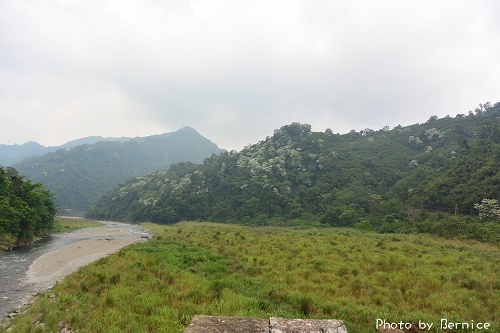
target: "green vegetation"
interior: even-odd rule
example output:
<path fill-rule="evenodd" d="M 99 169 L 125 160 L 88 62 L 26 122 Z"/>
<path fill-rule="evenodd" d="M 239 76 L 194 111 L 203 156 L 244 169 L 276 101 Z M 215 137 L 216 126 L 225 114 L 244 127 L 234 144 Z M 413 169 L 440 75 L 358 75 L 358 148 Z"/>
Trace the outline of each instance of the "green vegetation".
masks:
<path fill-rule="evenodd" d="M 61 217 L 55 217 L 53 226 L 49 233 L 55 233 L 68 232 L 73 231 L 78 229 L 94 227 L 99 227 L 103 225 L 102 223 L 94 221 L 82 219 L 69 218 Z"/>
<path fill-rule="evenodd" d="M 206 156 L 222 151 L 216 145 L 191 128 L 185 127 L 175 132 L 121 141 L 101 141 L 90 144 L 73 145 L 84 141 L 76 141 L 67 149 L 61 148 L 55 151 L 39 156 L 32 157 L 14 165 L 18 171 L 34 182 L 40 182 L 48 189 L 55 194 L 55 202 L 60 209 L 87 210 L 91 202 L 128 178 L 168 168 L 170 164 L 190 161 L 194 163 L 201 163 Z"/>
<path fill-rule="evenodd" d="M 203 165 L 179 163 L 166 170 L 128 180 L 103 197 L 90 208 L 88 217 L 136 222 L 147 221 L 170 224 L 183 220 L 215 221 L 251 225 L 288 225 L 297 221 L 319 222 L 336 227 L 351 227 L 384 233 L 432 233 L 447 237 L 456 237 L 500 244 L 500 214 L 479 219 L 477 207 L 485 199 L 498 203 L 500 193 L 500 102 L 493 105 L 486 103 L 467 115 L 443 118 L 431 117 L 426 123 L 392 129 L 352 131 L 344 135 L 334 134 L 330 129 L 322 133 L 312 132 L 309 125 L 293 123 L 275 131 L 274 135 L 239 152 L 226 152 L 206 158 Z"/>
<path fill-rule="evenodd" d="M 34 238 L 45 234 L 52 228 L 56 209 L 53 199 L 53 195 L 48 191 L 39 183 L 33 183 L 22 176 L 13 168 L 9 167 L 5 169 L 0 167 L 0 251 L 9 250 L 12 246 L 22 244 L 28 244 L 32 242 Z"/>
<path fill-rule="evenodd" d="M 490 332 L 500 332 L 500 252 L 498 248 L 470 241 L 444 241 L 428 235 L 377 234 L 346 228 L 324 228 L 308 227 L 292 228 L 258 227 L 253 228 L 226 224 L 184 222 L 169 226 L 144 224 L 156 234 L 155 240 L 130 246 L 74 273 L 38 299 L 28 310 L 28 314 L 19 316 L 14 320 L 15 332 L 56 332 L 61 321 L 80 332 L 182 332 L 195 314 L 266 317 L 273 316 L 299 318 L 335 318 L 345 320 L 349 332 L 374 332 L 376 318 L 416 323 L 420 320 L 438 325 L 441 318 L 457 321 L 479 321 L 492 323 Z"/>

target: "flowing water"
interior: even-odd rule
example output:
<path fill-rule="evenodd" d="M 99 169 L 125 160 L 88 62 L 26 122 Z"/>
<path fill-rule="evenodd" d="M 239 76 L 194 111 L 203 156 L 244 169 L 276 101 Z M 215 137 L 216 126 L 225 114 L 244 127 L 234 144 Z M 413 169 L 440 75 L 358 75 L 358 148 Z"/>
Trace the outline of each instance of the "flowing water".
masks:
<path fill-rule="evenodd" d="M 9 311 L 14 309 L 20 304 L 21 298 L 30 292 L 34 292 L 38 291 L 35 285 L 31 285 L 23 282 L 25 274 L 32 262 L 45 253 L 58 249 L 75 242 L 86 239 L 97 238 L 102 238 L 102 236 L 78 236 L 86 229 L 82 229 L 67 233 L 51 235 L 35 241 L 32 245 L 19 247 L 10 252 L 0 253 L 0 318 L 6 315 Z M 137 235 L 143 237 L 150 236 L 136 225 L 113 222 L 103 222 L 106 228 L 118 229 L 125 232 L 123 235 L 118 235 L 118 237 L 124 236 Z"/>

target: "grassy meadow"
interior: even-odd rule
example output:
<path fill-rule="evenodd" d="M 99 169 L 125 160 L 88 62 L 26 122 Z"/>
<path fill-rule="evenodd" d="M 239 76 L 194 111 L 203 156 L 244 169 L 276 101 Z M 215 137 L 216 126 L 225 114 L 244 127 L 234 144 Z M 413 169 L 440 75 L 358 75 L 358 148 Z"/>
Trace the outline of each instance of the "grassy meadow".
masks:
<path fill-rule="evenodd" d="M 183 222 L 169 226 L 143 224 L 157 235 L 153 240 L 131 246 L 78 270 L 45 294 L 41 295 L 25 314 L 16 317 L 14 332 L 56 332 L 61 321 L 80 332 L 182 332 L 195 314 L 238 316 L 338 319 L 345 320 L 349 333 L 374 332 L 377 318 L 392 322 L 434 322 L 432 332 L 456 332 L 436 329 L 442 317 L 454 322 L 489 322 L 492 326 L 486 332 L 500 332 L 500 248 L 472 242 L 446 240 L 424 235 L 377 234 L 342 228 L 302 228 L 248 227 L 210 223 Z"/>

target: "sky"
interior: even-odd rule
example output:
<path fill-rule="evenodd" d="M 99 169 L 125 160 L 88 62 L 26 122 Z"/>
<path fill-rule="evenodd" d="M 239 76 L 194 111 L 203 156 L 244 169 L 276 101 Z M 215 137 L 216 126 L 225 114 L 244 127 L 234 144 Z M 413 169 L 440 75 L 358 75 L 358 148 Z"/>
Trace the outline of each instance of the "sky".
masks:
<path fill-rule="evenodd" d="M 0 144 L 19 144 L 34 140 L 48 147 L 91 135 L 122 137 L 144 136 L 174 131 L 189 125 L 222 148 L 240 150 L 273 134 L 273 130 L 294 122 L 310 124 L 315 132 L 329 128 L 335 133 L 421 123 L 434 116 L 465 114 L 481 103 L 500 101 L 500 2 L 496 0 L 352 0 L 348 1 L 328 0 L 254 0 L 160 0 L 1 0 L 0 5 Z"/>

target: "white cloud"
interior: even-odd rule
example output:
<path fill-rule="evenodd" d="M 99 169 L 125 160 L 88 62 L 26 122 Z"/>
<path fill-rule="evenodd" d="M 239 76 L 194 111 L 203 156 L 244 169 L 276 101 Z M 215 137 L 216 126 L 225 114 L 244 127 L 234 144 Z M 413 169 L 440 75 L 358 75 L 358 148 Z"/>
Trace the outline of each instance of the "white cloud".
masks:
<path fill-rule="evenodd" d="M 330 129 L 342 133 L 351 129 L 374 128 L 425 121 L 431 116 L 464 113 L 478 104 L 487 101 L 495 102 L 500 81 L 500 24 L 495 16 L 500 7 L 496 1 L 376 1 L 210 1 L 59 1 L 0 2 L 0 105 L 2 113 L 11 110 L 0 126 L 0 142 L 35 140 L 57 143 L 77 136 L 151 134 L 190 125 L 224 148 L 239 149 L 272 133 L 273 129 L 294 121 L 310 123 L 315 130 Z M 78 119 L 78 125 L 71 125 L 72 120 Z"/>
<path fill-rule="evenodd" d="M 0 107 L 6 117 L 2 123 L 2 139 L 9 143 L 22 143 L 36 138 L 40 143 L 47 145 L 59 145 L 70 140 L 91 135 L 114 136 L 125 136 L 148 135 L 170 130 L 164 125 L 156 123 L 147 117 L 147 110 L 142 106 L 122 94 L 107 82 L 99 81 L 94 79 L 57 77 L 47 73 L 34 73 L 19 78 L 4 72 L 3 76 L 10 84 L 9 88 L 1 87 L 4 93 L 0 99 Z M 31 92 L 27 97 L 26 91 Z"/>

